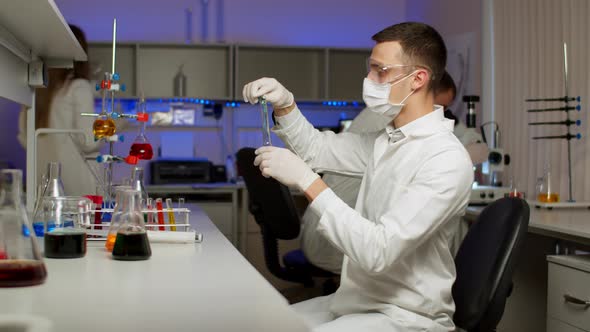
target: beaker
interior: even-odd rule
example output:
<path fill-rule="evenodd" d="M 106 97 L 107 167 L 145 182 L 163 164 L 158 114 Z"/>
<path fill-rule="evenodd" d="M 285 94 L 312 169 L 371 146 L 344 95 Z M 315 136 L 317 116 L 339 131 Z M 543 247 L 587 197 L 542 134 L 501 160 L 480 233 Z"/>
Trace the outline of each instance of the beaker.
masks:
<path fill-rule="evenodd" d="M 112 254 L 113 258 L 117 260 L 145 260 L 151 258 L 151 249 L 144 222 L 140 204 L 141 196 L 141 192 L 131 189 L 121 191 L 123 206 L 123 211 L 120 217 L 121 223 L 118 229 L 116 238 Z"/>
<path fill-rule="evenodd" d="M 30 226 L 24 206 L 21 201 L 22 193 L 22 171 L 13 169 L 0 170 L 0 287 L 14 287 L 29 286 L 41 284 L 45 281 L 47 274 L 46 269 L 38 249 L 35 237 L 31 233 Z"/>
<path fill-rule="evenodd" d="M 120 217 L 123 212 L 123 206 L 122 195 L 121 193 L 125 190 L 131 189 L 131 186 L 121 186 L 115 187 L 115 203 L 112 214 L 108 231 L 107 238 L 105 244 L 105 248 L 110 252 L 113 250 L 116 238 L 117 231 L 120 225 Z"/>
<path fill-rule="evenodd" d="M 537 201 L 544 203 L 552 203 L 559 202 L 559 195 L 556 191 L 556 185 L 555 181 L 552 177 L 552 173 L 550 165 L 546 164 L 544 168 L 544 172 L 543 177 L 539 180 L 541 180 L 537 185 Z"/>
<path fill-rule="evenodd" d="M 47 258 L 76 258 L 85 257 L 87 245 L 86 238 L 86 229 L 90 227 L 92 214 L 92 201 L 84 197 L 72 196 L 70 197 L 50 197 L 44 198 L 43 205 L 43 213 L 47 228 L 44 238 L 44 253 Z"/>
<path fill-rule="evenodd" d="M 105 113 L 101 113 L 95 120 L 93 124 L 93 133 L 96 140 L 103 138 L 113 136 L 116 132 L 116 126 L 114 121 L 109 115 Z"/>

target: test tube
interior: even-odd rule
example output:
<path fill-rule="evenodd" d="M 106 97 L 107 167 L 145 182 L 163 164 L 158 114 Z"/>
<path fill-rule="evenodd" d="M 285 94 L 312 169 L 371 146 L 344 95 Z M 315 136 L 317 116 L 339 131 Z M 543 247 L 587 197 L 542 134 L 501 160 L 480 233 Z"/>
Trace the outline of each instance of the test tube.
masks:
<path fill-rule="evenodd" d="M 270 129 L 268 115 L 268 106 L 265 97 L 259 97 L 259 101 L 261 106 L 262 131 L 263 142 L 263 146 L 272 146 L 271 142 Z"/>
<path fill-rule="evenodd" d="M 147 229 L 154 230 L 156 229 L 151 227 L 154 223 L 153 217 L 153 213 L 151 212 L 153 208 L 153 199 L 149 197 L 147 199 L 146 208 L 148 212 L 147 213 L 147 225 L 151 226 Z"/>
<path fill-rule="evenodd" d="M 163 207 L 162 198 L 157 198 L 156 200 L 157 216 L 158 220 L 158 224 L 163 225 L 165 224 L 164 221 Z M 164 231 L 165 229 L 165 227 L 161 226 L 159 228 L 160 231 Z"/>
<path fill-rule="evenodd" d="M 172 206 L 172 200 L 171 198 L 167 198 L 165 202 L 166 202 L 166 206 L 168 213 L 169 224 L 171 225 L 175 225 L 175 218 Z M 170 226 L 170 230 L 172 231 L 176 231 L 176 226 Z"/>
<path fill-rule="evenodd" d="M 183 212 L 180 211 L 180 209 L 184 208 L 185 200 L 184 198 L 179 198 L 177 207 L 181 217 Z M 189 226 L 185 225 L 185 231 L 187 231 L 189 230 Z M 184 213 L 185 217 L 188 217 L 188 213 Z M 183 223 L 188 224 L 188 220 L 187 220 Z M 182 224 L 182 221 L 181 222 Z"/>

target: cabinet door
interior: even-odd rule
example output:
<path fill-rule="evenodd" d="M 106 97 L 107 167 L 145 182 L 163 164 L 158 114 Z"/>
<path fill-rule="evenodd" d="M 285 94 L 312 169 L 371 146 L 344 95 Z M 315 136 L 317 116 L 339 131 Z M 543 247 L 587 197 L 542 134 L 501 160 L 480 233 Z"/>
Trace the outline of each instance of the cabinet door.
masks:
<path fill-rule="evenodd" d="M 181 66 L 186 79 L 186 97 L 226 100 L 231 99 L 231 90 L 232 62 L 231 47 L 226 45 L 213 45 L 209 46 L 199 45 L 172 45 L 142 44 L 139 49 L 138 66 L 139 85 L 144 91 L 146 97 L 176 97 L 174 91 L 174 80 Z"/>
<path fill-rule="evenodd" d="M 568 324 L 562 322 L 558 320 L 550 318 L 548 318 L 547 321 L 547 332 L 586 332 L 586 331 L 579 329 Z"/>
<path fill-rule="evenodd" d="M 298 48 L 250 46 L 236 46 L 236 73 L 235 100 L 241 100 L 243 86 L 247 83 L 262 77 L 270 77 L 275 78 L 294 94 L 296 101 L 319 101 L 325 98 L 325 49 L 319 48 Z"/>
<path fill-rule="evenodd" d="M 362 91 L 363 79 L 367 76 L 366 65 L 366 61 L 371 52 L 369 49 L 354 50 L 338 49 L 329 49 L 328 97 L 329 99 L 336 100 L 357 101 L 362 102 Z"/>
<path fill-rule="evenodd" d="M 122 83 L 126 85 L 126 91 L 121 91 L 117 93 L 117 97 L 132 97 L 137 95 L 135 87 L 136 83 L 135 70 L 136 48 L 135 44 L 117 44 L 116 51 L 115 72 L 119 73 Z M 111 72 L 112 68 L 112 44 L 101 43 L 90 44 L 88 50 L 88 58 L 90 63 L 91 79 L 98 83 L 103 79 L 105 72 Z M 95 97 L 101 97 L 100 91 L 95 91 Z"/>

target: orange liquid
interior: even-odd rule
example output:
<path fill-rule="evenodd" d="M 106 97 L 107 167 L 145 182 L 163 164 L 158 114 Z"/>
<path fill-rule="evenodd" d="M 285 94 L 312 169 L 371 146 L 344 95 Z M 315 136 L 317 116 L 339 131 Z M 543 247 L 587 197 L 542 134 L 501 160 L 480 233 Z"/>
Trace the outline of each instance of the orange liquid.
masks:
<path fill-rule="evenodd" d="M 117 234 L 115 233 L 113 234 L 108 234 L 107 239 L 105 243 L 105 248 L 110 252 L 112 252 L 116 241 L 116 238 Z"/>
<path fill-rule="evenodd" d="M 93 132 L 94 136 L 98 139 L 111 136 L 115 134 L 116 130 L 116 126 L 114 121 L 110 118 L 104 119 L 99 119 L 101 118 L 94 120 L 93 127 Z"/>
<path fill-rule="evenodd" d="M 559 194 L 555 193 L 543 193 L 538 195 L 538 201 L 544 203 L 554 203 L 559 202 Z"/>

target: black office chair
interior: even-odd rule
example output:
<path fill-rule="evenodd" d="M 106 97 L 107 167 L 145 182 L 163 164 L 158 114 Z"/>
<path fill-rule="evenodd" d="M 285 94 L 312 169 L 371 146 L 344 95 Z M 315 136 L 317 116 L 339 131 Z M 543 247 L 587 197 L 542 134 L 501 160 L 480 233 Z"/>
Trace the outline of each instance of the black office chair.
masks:
<path fill-rule="evenodd" d="M 455 259 L 457 278 L 452 290 L 456 308 L 454 316 L 454 321 L 457 326 L 469 332 L 487 332 L 494 331 L 503 314 L 506 301 L 512 290 L 512 277 L 519 258 L 522 253 L 527 231 L 529 219 L 529 206 L 524 200 L 517 198 L 502 198 L 492 203 L 484 209 L 477 220 L 470 228 L 460 247 Z"/>
<path fill-rule="evenodd" d="M 239 174 L 243 177 L 249 194 L 249 211 L 254 217 L 261 229 L 265 262 L 266 266 L 273 275 L 281 279 L 302 284 L 306 287 L 314 287 L 313 277 L 323 277 L 328 278 L 323 286 L 324 294 L 330 294 L 336 290 L 336 284 L 333 279 L 337 275 L 312 265 L 306 258 L 301 250 L 295 250 L 283 255 L 283 267 L 280 263 L 278 248 L 278 240 L 291 240 L 297 238 L 300 232 L 301 222 L 288 188 L 272 178 L 265 178 L 261 173 L 259 168 L 253 165 L 255 157 L 254 148 L 243 148 L 237 152 L 237 165 Z"/>

